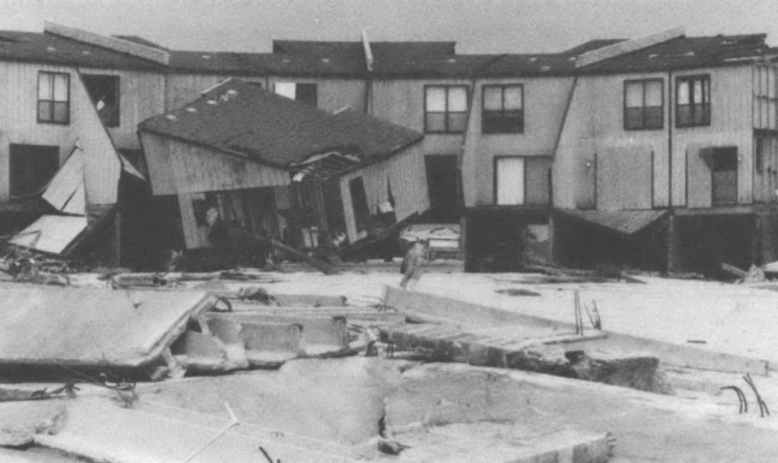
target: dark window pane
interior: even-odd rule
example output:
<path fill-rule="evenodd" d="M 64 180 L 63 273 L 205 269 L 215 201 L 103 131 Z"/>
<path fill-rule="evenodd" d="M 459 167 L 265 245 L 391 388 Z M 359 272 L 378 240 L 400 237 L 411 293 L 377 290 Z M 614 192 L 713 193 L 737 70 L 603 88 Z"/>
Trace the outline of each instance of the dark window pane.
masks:
<path fill-rule="evenodd" d="M 466 124 L 466 112 L 457 112 L 455 113 L 448 113 L 448 132 L 464 132 Z"/>
<path fill-rule="evenodd" d="M 523 113 L 519 111 L 501 111 L 499 112 L 484 112 L 482 120 L 482 132 L 488 134 L 513 133 L 523 133 Z"/>
<path fill-rule="evenodd" d="M 445 123 L 445 113 L 434 113 L 426 113 L 426 132 L 445 132 L 446 128 Z"/>
<path fill-rule="evenodd" d="M 643 128 L 643 108 L 625 108 L 625 128 L 630 129 L 638 129 Z"/>
<path fill-rule="evenodd" d="M 51 103 L 47 101 L 38 101 L 38 120 L 43 121 L 52 121 L 52 110 Z"/>
<path fill-rule="evenodd" d="M 677 106 L 677 126 L 687 126 L 693 124 L 692 115 L 692 105 L 686 105 L 682 106 Z"/>
<path fill-rule="evenodd" d="M 644 128 L 663 128 L 663 107 L 649 107 L 644 110 L 645 121 L 644 119 Z"/>
<path fill-rule="evenodd" d="M 364 183 L 361 177 L 350 180 L 349 185 L 354 215 L 358 231 L 361 231 L 367 228 L 367 223 L 370 217 L 370 213 L 365 190 Z"/>
<path fill-rule="evenodd" d="M 68 109 L 68 103 L 58 102 L 54 102 L 53 105 L 54 109 L 52 121 L 62 123 L 67 123 L 69 118 Z"/>

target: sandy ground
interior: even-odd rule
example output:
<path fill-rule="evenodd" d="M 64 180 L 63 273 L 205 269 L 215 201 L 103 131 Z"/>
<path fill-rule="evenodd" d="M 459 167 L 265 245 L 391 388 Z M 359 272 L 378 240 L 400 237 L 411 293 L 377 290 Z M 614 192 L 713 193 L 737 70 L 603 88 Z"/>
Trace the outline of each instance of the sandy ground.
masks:
<path fill-rule="evenodd" d="M 645 284 L 625 283 L 543 284 L 539 275 L 510 273 L 498 274 L 465 274 L 458 262 L 435 262 L 429 265 L 415 290 L 542 317 L 573 323 L 573 293 L 578 289 L 582 302 L 591 307 L 596 302 L 605 330 L 758 359 L 778 362 L 778 355 L 773 352 L 778 339 L 778 292 L 748 286 L 706 281 L 666 279 L 652 276 L 639 277 Z M 691 413 L 708 416 L 711 406 L 728 419 L 736 419 L 731 428 L 714 428 L 710 423 L 674 422 L 673 413 L 657 411 L 645 416 L 624 417 L 616 410 L 611 410 L 607 425 L 632 428 L 621 442 L 622 453 L 615 461 L 652 461 L 649 455 L 658 456 L 660 461 L 715 461 L 716 448 L 737 447 L 738 436 L 755 426 L 766 433 L 752 439 L 751 446 L 737 461 L 773 461 L 772 457 L 763 458 L 771 434 L 778 430 L 778 422 L 772 417 L 760 418 L 751 391 L 739 375 L 671 369 L 668 374 Z M 210 394 L 233 396 L 243 389 L 264 385 L 266 404 L 259 395 L 245 403 L 246 409 L 263 408 L 276 401 L 273 395 L 284 390 L 304 396 L 306 391 L 319 390 L 300 402 L 300 407 L 277 411 L 282 415 L 305 415 L 309 411 L 326 419 L 327 427 L 314 420 L 306 424 L 303 434 L 351 444 L 374 433 L 375 420 L 380 408 L 373 395 L 352 389 L 348 379 L 336 380 L 324 369 L 302 387 L 293 361 L 286 370 L 254 378 L 248 387 L 249 377 L 209 381 L 202 386 L 216 387 Z M 369 306 L 379 303 L 384 286 L 400 286 L 399 261 L 391 264 L 374 263 L 353 267 L 337 275 L 328 276 L 299 267 L 290 267 L 283 272 L 266 274 L 274 282 L 229 282 L 231 288 L 261 286 L 271 293 L 345 295 L 351 305 Z M 328 390 L 343 392 L 371 411 L 358 426 L 348 428 L 333 411 L 342 410 L 345 402 L 330 398 L 331 403 L 319 403 L 320 395 L 328 395 Z M 153 400 L 173 406 L 187 406 L 194 402 L 188 393 L 171 384 L 171 388 L 162 388 Z M 778 383 L 773 372 L 770 377 L 754 378 L 767 404 L 778 404 Z M 748 415 L 737 415 L 738 402 L 734 393 L 718 389 L 731 384 L 739 385 L 746 393 L 752 408 Z M 397 383 L 393 380 L 356 376 L 360 385 L 378 389 L 381 397 Z M 77 275 L 71 279 L 78 286 L 105 286 L 95 275 Z M 503 290 L 529 290 L 539 295 L 512 296 Z M 271 377 L 289 375 L 289 381 L 269 386 Z M 586 425 L 596 427 L 598 413 L 592 413 Z M 694 453 L 708 447 L 707 457 L 697 459 Z M 255 421 L 273 426 L 258 414 Z M 778 448 L 767 452 L 778 459 Z M 317 388 L 316 384 L 331 384 L 326 388 Z M 639 437 L 643 432 L 652 439 Z"/>

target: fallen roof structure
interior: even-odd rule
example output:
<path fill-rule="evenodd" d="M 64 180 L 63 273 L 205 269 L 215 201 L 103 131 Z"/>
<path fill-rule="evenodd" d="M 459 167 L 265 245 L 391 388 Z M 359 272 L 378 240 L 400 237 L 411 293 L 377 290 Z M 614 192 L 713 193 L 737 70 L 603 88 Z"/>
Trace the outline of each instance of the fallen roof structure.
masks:
<path fill-rule="evenodd" d="M 185 292 L 119 291 L 90 289 L 31 286 L 21 286 L 3 289 L 0 294 L 0 311 L 4 314 L 0 327 L 0 365 L 23 365 L 138 369 L 164 357 L 167 349 L 185 330 L 190 319 L 202 313 L 214 304 L 216 298 L 200 291 Z"/>

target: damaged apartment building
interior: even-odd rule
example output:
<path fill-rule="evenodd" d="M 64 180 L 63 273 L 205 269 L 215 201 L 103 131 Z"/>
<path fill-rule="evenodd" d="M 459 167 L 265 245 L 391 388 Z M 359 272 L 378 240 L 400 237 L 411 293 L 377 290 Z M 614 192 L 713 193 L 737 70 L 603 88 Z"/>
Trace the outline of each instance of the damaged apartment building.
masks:
<path fill-rule="evenodd" d="M 586 268 L 606 264 L 665 270 L 711 272 L 724 262 L 741 267 L 778 258 L 775 224 L 778 151 L 776 51 L 766 44 L 764 35 L 688 37 L 678 28 L 631 40 L 594 40 L 559 53 L 472 55 L 456 54 L 456 42 L 370 42 L 364 33 L 359 42 L 274 41 L 271 53 L 173 51 L 136 37 L 108 37 L 48 23 L 43 33 L 0 33 L 0 59 L 8 90 L 18 104 L 5 106 L 1 159 L 9 166 L 0 182 L 0 200 L 40 194 L 79 141 L 87 174 L 103 156 L 112 176 L 98 176 L 118 193 L 90 198 L 90 176 L 85 174 L 86 210 L 116 204 L 110 245 L 123 262 L 146 251 L 131 240 L 151 222 L 171 241 L 157 240 L 155 246 L 173 246 L 176 239 L 189 248 L 203 245 L 202 204 L 216 201 L 224 215 L 248 224 L 246 211 L 256 207 L 254 230 L 280 236 L 295 204 L 297 227 L 290 241 L 302 246 L 315 246 L 320 231 L 358 241 L 367 234 L 366 222 L 393 211 L 395 225 L 412 216 L 439 223 L 461 223 L 466 271 L 517 271 L 530 259 Z M 288 144 L 298 135 L 312 144 L 283 157 L 262 134 L 232 140 L 209 138 L 207 130 L 177 134 L 177 125 L 220 124 L 207 114 L 241 103 L 248 93 L 258 106 L 277 99 L 258 88 L 299 101 L 281 112 L 293 121 L 303 105 L 315 106 L 324 126 L 333 127 L 346 118 L 396 134 L 399 126 L 409 129 L 398 140 L 364 129 L 377 151 L 366 151 L 360 140 L 323 142 L 341 129 L 305 132 L 303 125 L 289 126 Z M 243 123 L 250 119 L 271 117 L 243 109 L 228 114 Z M 191 178 L 160 177 L 180 170 L 177 162 L 197 169 Z M 230 88 L 238 94 L 220 106 L 207 104 L 219 100 L 213 92 Z M 404 193 L 416 198 L 412 213 L 399 204 Z M 413 170 L 413 191 L 406 191 L 407 169 Z M 48 215 L 63 215 L 46 206 Z"/>

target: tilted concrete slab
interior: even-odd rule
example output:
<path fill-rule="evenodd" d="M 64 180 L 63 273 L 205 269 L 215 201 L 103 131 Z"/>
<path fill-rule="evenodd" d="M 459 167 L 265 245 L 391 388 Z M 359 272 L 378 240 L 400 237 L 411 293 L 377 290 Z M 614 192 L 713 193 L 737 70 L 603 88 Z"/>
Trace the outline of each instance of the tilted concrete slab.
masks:
<path fill-rule="evenodd" d="M 0 311 L 3 315 L 0 321 L 0 365 L 67 365 L 71 366 L 135 368 L 143 366 L 160 357 L 165 349 L 184 332 L 188 321 L 211 306 L 216 299 L 204 292 L 118 291 L 105 289 L 68 288 L 18 285 L 0 287 Z"/>
<path fill-rule="evenodd" d="M 407 291 L 387 286 L 384 290 L 384 303 L 391 307 L 426 320 L 437 321 L 472 326 L 496 326 L 514 324 L 526 326 L 550 327 L 563 331 L 574 330 L 574 324 L 556 321 L 454 299 L 413 291 Z M 769 365 L 767 361 L 711 351 L 689 346 L 675 344 L 613 332 L 603 331 L 605 338 L 579 340 L 562 344 L 566 351 L 597 349 L 646 352 L 657 357 L 662 364 L 696 369 L 729 372 L 758 374 L 763 376 L 767 375 Z"/>

